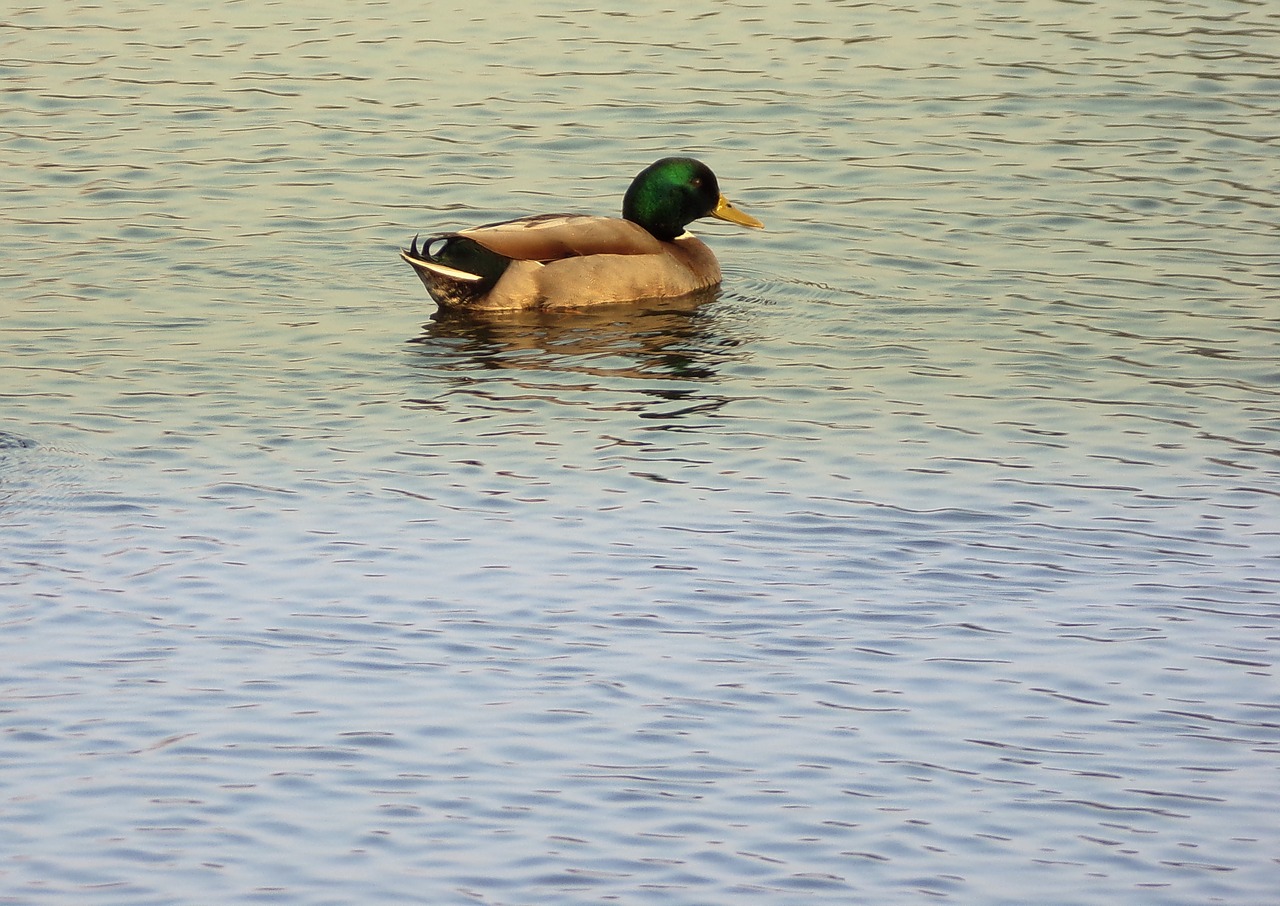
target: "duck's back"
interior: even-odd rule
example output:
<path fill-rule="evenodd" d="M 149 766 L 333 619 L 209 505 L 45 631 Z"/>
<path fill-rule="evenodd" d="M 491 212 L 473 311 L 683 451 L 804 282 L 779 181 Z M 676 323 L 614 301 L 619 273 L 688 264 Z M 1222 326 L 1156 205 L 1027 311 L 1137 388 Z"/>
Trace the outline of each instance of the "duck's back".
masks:
<path fill-rule="evenodd" d="M 623 219 L 584 215 L 551 214 L 528 217 L 459 231 L 456 235 L 464 236 L 499 254 L 512 259 L 547 262 L 566 258 L 600 255 L 634 255 L 657 254 L 661 252 L 663 244 L 642 227 Z"/>

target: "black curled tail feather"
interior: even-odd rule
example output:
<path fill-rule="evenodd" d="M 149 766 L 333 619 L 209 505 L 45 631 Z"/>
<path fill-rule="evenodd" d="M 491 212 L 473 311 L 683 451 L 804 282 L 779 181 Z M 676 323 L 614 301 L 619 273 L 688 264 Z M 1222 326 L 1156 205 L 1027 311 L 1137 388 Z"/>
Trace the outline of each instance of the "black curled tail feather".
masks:
<path fill-rule="evenodd" d="M 440 305 L 464 307 L 481 303 L 504 273 L 511 259 L 490 250 L 470 238 L 457 234 L 444 234 L 427 238 L 419 246 L 419 236 L 415 235 L 408 249 L 401 249 L 401 255 L 413 268 L 430 294 Z"/>

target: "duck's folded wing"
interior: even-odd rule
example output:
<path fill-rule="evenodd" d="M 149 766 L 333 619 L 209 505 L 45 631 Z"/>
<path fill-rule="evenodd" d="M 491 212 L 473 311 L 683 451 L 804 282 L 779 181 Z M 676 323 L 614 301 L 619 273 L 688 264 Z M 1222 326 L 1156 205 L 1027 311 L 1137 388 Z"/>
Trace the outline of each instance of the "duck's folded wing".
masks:
<path fill-rule="evenodd" d="M 632 255 L 655 254 L 661 252 L 663 244 L 642 227 L 623 219 L 595 216 L 552 214 L 525 218 L 463 230 L 458 233 L 501 255 L 518 260 L 552 261 L 573 257 L 597 255 Z"/>

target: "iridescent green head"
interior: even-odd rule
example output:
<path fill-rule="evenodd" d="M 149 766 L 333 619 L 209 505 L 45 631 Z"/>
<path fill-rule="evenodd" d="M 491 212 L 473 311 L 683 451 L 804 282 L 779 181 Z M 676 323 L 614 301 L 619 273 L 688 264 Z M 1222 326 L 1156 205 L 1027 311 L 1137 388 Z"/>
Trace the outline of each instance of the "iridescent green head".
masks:
<path fill-rule="evenodd" d="M 761 222 L 737 209 L 721 194 L 716 176 L 706 165 L 695 159 L 684 157 L 669 157 L 655 162 L 637 175 L 626 192 L 623 203 L 623 218 L 643 227 L 660 240 L 671 241 L 684 233 L 687 225 L 696 219 L 711 216 L 748 227 L 762 228 Z"/>

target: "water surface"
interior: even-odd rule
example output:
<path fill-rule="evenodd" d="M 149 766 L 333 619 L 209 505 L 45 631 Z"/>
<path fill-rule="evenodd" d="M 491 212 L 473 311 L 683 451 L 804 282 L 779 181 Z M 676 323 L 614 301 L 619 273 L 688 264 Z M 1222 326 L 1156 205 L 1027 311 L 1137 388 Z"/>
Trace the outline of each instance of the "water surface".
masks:
<path fill-rule="evenodd" d="M 1280 729 L 1275 676 L 1280 575 L 1276 224 L 1277 20 L 1254 3 L 696 4 L 676 10 L 371 3 L 20 9 L 5 18 L 0 325 L 0 621 L 0 902 L 843 903 L 1237 903 L 1269 900 L 1279 879 Z M 612 213 L 633 173 L 676 151 L 702 156 L 766 233 L 702 225 L 726 272 L 716 297 L 553 316 L 442 318 L 394 251 L 414 234 L 548 209 Z"/>

